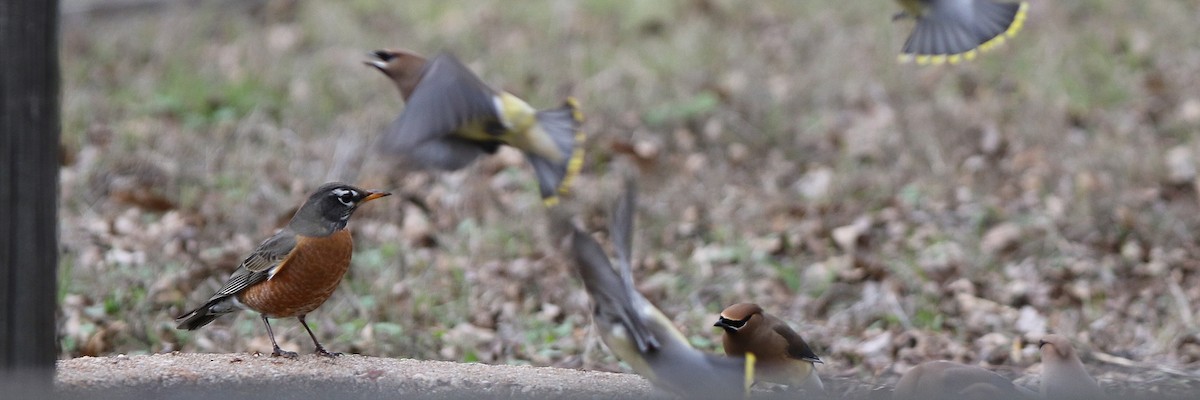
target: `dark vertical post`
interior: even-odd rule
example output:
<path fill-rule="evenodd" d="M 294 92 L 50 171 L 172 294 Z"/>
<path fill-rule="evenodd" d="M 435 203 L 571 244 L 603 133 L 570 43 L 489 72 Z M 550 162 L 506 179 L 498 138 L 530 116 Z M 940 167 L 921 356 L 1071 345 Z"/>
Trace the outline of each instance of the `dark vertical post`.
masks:
<path fill-rule="evenodd" d="M 60 76 L 58 58 L 58 0 L 0 0 L 0 379 L 21 381 L 4 385 L 4 398 L 12 394 L 11 389 L 35 391 L 47 388 L 52 381 L 57 350 L 55 324 L 57 259 L 58 149 L 60 133 Z"/>

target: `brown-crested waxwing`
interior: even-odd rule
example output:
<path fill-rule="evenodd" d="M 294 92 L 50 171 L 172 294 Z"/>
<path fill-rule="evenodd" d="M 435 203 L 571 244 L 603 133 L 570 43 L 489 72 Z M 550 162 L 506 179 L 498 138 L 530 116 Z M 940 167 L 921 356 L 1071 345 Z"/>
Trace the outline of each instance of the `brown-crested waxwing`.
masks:
<path fill-rule="evenodd" d="M 494 154 L 502 144 L 512 146 L 522 151 L 533 166 L 544 202 L 548 205 L 556 205 L 559 195 L 565 193 L 582 165 L 582 146 L 585 136 L 580 128 L 583 118 L 575 101 L 569 98 L 562 107 L 538 111 L 521 99 L 507 92 L 493 89 L 450 53 L 441 53 L 428 60 L 415 52 L 404 50 L 378 50 L 371 53 L 374 58 L 363 62 L 377 69 L 391 79 L 400 92 L 406 104 L 400 116 L 388 127 L 380 141 L 380 151 L 395 155 L 419 167 L 452 170 L 460 169 L 484 154 Z"/>
<path fill-rule="evenodd" d="M 823 391 L 824 387 L 814 368 L 815 364 L 822 362 L 802 337 L 791 328 L 787 323 L 772 315 L 765 313 L 761 307 L 752 303 L 739 303 L 730 306 L 723 310 L 714 326 L 724 329 L 723 342 L 724 350 L 727 355 L 734 357 L 742 357 L 749 352 L 757 356 L 756 378 L 760 380 L 818 391 Z"/>

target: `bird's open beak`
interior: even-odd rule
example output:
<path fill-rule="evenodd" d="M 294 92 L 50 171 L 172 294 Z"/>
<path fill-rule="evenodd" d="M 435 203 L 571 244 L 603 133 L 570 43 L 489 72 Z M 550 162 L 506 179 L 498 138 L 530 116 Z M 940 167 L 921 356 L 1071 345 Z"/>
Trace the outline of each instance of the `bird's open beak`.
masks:
<path fill-rule="evenodd" d="M 391 192 L 372 192 L 366 196 L 361 202 L 364 203 L 376 199 L 384 197 L 391 195 Z"/>
<path fill-rule="evenodd" d="M 390 55 L 381 50 L 377 50 L 367 54 L 371 57 L 373 57 L 373 59 L 364 60 L 363 63 L 366 65 L 371 66 L 380 70 L 385 70 L 387 66 L 387 62 L 391 57 Z"/>
<path fill-rule="evenodd" d="M 385 70 L 386 66 L 387 66 L 386 62 L 378 60 L 363 60 L 363 64 L 373 67 L 380 70 Z"/>

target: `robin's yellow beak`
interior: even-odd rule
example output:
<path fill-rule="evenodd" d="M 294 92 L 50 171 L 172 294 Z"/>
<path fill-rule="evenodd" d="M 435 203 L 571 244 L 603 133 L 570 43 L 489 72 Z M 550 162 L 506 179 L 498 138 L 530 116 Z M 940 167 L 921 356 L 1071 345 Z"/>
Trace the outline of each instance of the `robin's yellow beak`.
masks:
<path fill-rule="evenodd" d="M 362 199 L 361 203 L 364 203 L 373 200 L 391 195 L 391 192 L 372 192 Z"/>

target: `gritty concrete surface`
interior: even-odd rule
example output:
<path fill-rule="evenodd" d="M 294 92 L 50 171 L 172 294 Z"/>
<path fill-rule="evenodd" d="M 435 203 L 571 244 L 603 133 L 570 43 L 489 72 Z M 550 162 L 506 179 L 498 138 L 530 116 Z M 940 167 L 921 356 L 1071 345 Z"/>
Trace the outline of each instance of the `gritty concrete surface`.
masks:
<path fill-rule="evenodd" d="M 636 375 L 544 367 L 493 365 L 369 357 L 356 355 L 346 355 L 333 359 L 307 354 L 293 360 L 253 354 L 172 354 L 102 357 L 85 357 L 58 361 L 55 385 L 61 398 L 227 399 L 238 398 L 492 398 L 664 398 L 664 394 L 655 390 L 649 383 Z"/>
<path fill-rule="evenodd" d="M 132 356 L 84 357 L 58 361 L 55 379 L 56 391 L 52 397 L 39 390 L 36 377 L 22 378 L 0 377 L 0 400 L 55 397 L 69 399 L 192 399 L 215 400 L 250 399 L 408 399 L 415 398 L 528 399 L 535 398 L 574 399 L 662 399 L 674 397 L 653 387 L 638 375 L 547 367 L 516 366 L 384 358 L 348 354 L 334 359 L 304 353 L 297 359 L 284 359 L 261 354 L 170 353 Z M 1196 399 L 1197 380 L 1141 370 L 1120 374 L 1115 370 L 1106 372 L 1101 382 L 1110 398 L 1133 399 Z M 875 383 L 868 377 L 853 377 L 832 373 L 822 377 L 826 387 L 823 394 L 797 392 L 770 385 L 756 385 L 752 398 L 855 399 L 879 400 L 891 398 L 890 386 Z M 1016 383 L 1037 390 L 1036 373 L 1017 377 Z"/>

